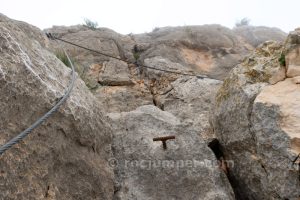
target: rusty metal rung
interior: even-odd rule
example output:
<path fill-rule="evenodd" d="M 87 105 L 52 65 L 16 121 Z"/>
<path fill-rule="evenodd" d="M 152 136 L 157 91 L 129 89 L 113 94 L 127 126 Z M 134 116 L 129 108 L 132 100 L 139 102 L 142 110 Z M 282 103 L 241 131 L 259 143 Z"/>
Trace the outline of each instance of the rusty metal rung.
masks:
<path fill-rule="evenodd" d="M 166 150 L 167 148 L 167 146 L 166 141 L 171 139 L 175 139 L 175 136 L 166 136 L 162 137 L 159 137 L 153 138 L 153 141 L 161 141 L 163 145 L 163 149 Z"/>
<path fill-rule="evenodd" d="M 159 137 L 153 138 L 153 141 L 165 141 L 171 139 L 175 139 L 175 136 L 167 136 L 163 137 Z"/>

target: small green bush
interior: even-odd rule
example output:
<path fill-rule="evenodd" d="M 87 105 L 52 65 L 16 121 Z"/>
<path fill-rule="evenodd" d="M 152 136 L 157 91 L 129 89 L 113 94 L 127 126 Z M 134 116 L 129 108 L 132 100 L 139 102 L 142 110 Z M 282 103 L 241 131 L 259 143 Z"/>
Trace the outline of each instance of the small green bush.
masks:
<path fill-rule="evenodd" d="M 155 32 L 160 30 L 160 28 L 158 27 L 156 27 L 152 29 L 152 32 Z"/>
<path fill-rule="evenodd" d="M 98 23 L 86 18 L 84 20 L 84 26 L 85 26 L 93 30 L 96 30 L 98 26 Z"/>
<path fill-rule="evenodd" d="M 55 54 L 57 58 L 63 62 L 67 67 L 71 67 L 70 63 L 69 62 L 67 57 L 63 51 L 57 51 Z"/>
<path fill-rule="evenodd" d="M 281 54 L 280 58 L 277 60 L 279 61 L 281 66 L 286 66 L 286 62 L 285 55 L 283 54 Z"/>
<path fill-rule="evenodd" d="M 138 52 L 134 52 L 133 55 L 136 61 L 140 58 L 140 53 Z"/>
<path fill-rule="evenodd" d="M 250 24 L 250 19 L 246 18 L 244 18 L 240 20 L 235 23 L 235 26 L 238 27 L 245 26 L 249 26 Z"/>
<path fill-rule="evenodd" d="M 191 26 L 185 26 L 184 29 L 188 36 L 193 40 L 197 40 L 198 36 L 197 32 L 194 30 L 193 29 Z"/>

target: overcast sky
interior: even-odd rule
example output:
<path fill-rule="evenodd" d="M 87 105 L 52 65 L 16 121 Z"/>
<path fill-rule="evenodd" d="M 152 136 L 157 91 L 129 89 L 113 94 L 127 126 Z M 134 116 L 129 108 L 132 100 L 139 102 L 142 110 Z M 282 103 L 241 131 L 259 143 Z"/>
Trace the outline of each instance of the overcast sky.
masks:
<path fill-rule="evenodd" d="M 300 0 L 200 0 L 50 0 L 46 1 L 40 0 L 0 0 L 1 4 L 0 8 L 0 12 L 11 18 L 27 22 L 36 26 L 42 29 L 51 27 L 53 25 L 69 25 L 82 24 L 85 17 L 98 22 L 99 26 L 103 27 L 107 27 L 124 34 L 133 33 L 139 33 L 152 31 L 155 27 L 170 26 L 197 25 L 217 23 L 232 28 L 237 20 L 246 17 L 250 19 L 252 25 L 262 25 L 281 28 L 283 31 L 288 32 L 300 26 Z"/>

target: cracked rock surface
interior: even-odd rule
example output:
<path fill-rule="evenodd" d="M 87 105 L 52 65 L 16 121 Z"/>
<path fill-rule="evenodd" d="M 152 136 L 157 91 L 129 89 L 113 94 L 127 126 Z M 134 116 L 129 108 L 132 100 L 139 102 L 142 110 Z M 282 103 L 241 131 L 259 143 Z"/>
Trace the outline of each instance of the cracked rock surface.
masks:
<path fill-rule="evenodd" d="M 290 34 L 285 45 L 272 42 L 268 42 L 259 46 L 253 54 L 242 63 L 232 70 L 230 77 L 226 79 L 216 95 L 216 102 L 211 120 L 213 130 L 215 134 L 220 141 L 223 148 L 226 159 L 234 160 L 235 166 L 229 172 L 231 181 L 238 198 L 243 199 L 299 199 L 300 195 L 299 162 L 298 156 L 300 152 L 299 140 L 300 136 L 299 127 L 299 108 L 300 102 L 299 77 L 296 72 L 292 78 L 290 74 L 282 74 L 282 71 L 289 72 L 285 68 L 295 67 L 299 59 L 290 48 L 297 49 L 300 44 L 300 32 L 297 30 Z M 288 56 L 288 61 L 284 67 L 280 61 L 281 55 L 285 53 L 290 54 L 291 51 L 294 56 Z"/>

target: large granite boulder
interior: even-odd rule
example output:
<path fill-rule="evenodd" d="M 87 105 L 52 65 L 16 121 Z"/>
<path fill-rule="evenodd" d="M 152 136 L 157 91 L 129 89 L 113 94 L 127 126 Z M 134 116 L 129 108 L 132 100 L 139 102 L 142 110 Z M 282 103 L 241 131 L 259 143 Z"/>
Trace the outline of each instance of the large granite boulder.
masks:
<path fill-rule="evenodd" d="M 135 199 L 152 200 L 163 199 L 167 200 L 184 199 L 214 199 L 227 200 L 234 199 L 234 194 L 225 173 L 219 167 L 218 161 L 199 134 L 198 130 L 194 129 L 188 124 L 182 124 L 179 119 L 173 115 L 154 106 L 149 105 L 140 107 L 131 112 L 111 113 L 109 115 L 113 122 L 113 130 L 114 134 L 113 145 L 113 151 L 116 160 L 111 160 L 111 165 L 114 166 L 116 177 L 116 187 L 115 200 L 131 200 Z M 166 141 L 167 149 L 164 149 L 160 141 L 154 142 L 152 138 L 171 135 L 176 139 Z"/>
<path fill-rule="evenodd" d="M 97 101 L 85 85 L 83 81 L 77 78 L 75 86 L 68 101 L 63 105 L 61 109 L 21 142 L 4 153 L 0 158 L 0 199 L 10 200 L 19 199 L 112 199 L 113 193 L 113 172 L 108 166 L 107 160 L 110 156 L 111 130 L 105 118 Z M 25 23 L 16 22 L 0 14 L 0 122 L 0 146 L 8 141 L 30 125 L 50 109 L 63 94 L 70 81 L 70 70 L 50 52 L 45 47 L 49 42 L 42 32 L 36 28 Z"/>
<path fill-rule="evenodd" d="M 234 189 L 239 199 L 289 199 L 298 200 L 300 196 L 299 161 L 299 141 L 300 137 L 299 132 L 299 106 L 300 100 L 299 81 L 299 77 L 296 72 L 293 77 L 287 79 L 286 68 L 295 67 L 299 58 L 294 54 L 290 56 L 290 52 L 294 52 L 300 42 L 291 38 L 299 38 L 300 33 L 297 31 L 291 33 L 285 45 L 274 42 L 268 42 L 258 47 L 254 53 L 233 69 L 229 77 L 226 79 L 216 95 L 216 103 L 213 111 L 211 123 L 215 134 L 220 141 L 224 151 L 225 158 L 234 161 L 234 168 L 229 171 L 230 178 Z M 288 60 L 284 59 L 286 53 Z"/>

